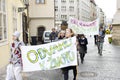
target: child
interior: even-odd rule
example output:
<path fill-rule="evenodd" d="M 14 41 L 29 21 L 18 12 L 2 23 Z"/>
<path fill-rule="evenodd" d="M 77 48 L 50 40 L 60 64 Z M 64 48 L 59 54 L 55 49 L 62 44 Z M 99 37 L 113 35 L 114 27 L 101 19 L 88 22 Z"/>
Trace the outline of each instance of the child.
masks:
<path fill-rule="evenodd" d="M 22 77 L 21 73 L 22 69 L 22 64 L 21 53 L 21 49 L 20 48 L 23 44 L 24 46 L 24 43 L 19 41 L 20 34 L 17 30 L 13 35 L 13 43 L 11 43 L 11 48 L 10 46 L 11 52 L 10 64 L 13 64 L 13 71 L 15 80 L 23 80 Z M 10 80 L 8 79 L 6 78 L 6 80 Z"/>

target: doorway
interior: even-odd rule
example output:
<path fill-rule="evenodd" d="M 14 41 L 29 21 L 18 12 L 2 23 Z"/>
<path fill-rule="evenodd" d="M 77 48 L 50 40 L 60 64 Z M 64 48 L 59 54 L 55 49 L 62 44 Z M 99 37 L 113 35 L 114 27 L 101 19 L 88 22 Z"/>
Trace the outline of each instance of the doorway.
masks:
<path fill-rule="evenodd" d="M 28 36 L 27 31 L 28 33 L 27 26 L 27 18 L 26 13 L 22 13 L 22 21 L 23 33 L 23 41 L 26 45 L 28 42 Z"/>
<path fill-rule="evenodd" d="M 41 44 L 45 43 L 43 41 L 43 34 L 45 30 L 45 27 L 44 26 L 40 26 L 40 28 L 39 26 L 37 30 L 39 31 L 37 31 L 38 35 L 38 43 L 43 43 Z"/>

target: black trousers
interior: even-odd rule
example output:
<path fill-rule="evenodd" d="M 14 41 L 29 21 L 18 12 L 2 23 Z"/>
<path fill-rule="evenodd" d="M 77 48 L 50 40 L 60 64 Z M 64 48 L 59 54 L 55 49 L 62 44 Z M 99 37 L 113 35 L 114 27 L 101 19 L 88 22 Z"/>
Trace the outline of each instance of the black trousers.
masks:
<path fill-rule="evenodd" d="M 82 61 L 84 61 L 85 53 L 80 53 L 81 62 Z"/>
<path fill-rule="evenodd" d="M 64 80 L 68 80 L 69 76 L 68 74 L 69 70 L 73 69 L 71 70 L 73 70 L 73 74 L 74 76 L 73 80 L 76 80 L 77 72 L 76 66 L 70 66 L 68 67 L 62 68 L 64 76 Z"/>

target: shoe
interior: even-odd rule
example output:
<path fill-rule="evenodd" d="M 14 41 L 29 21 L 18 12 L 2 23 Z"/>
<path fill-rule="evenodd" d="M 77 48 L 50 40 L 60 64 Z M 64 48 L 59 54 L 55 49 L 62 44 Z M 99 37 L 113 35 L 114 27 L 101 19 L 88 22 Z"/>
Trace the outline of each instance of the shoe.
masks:
<path fill-rule="evenodd" d="M 100 53 L 100 56 L 102 56 L 102 53 Z"/>

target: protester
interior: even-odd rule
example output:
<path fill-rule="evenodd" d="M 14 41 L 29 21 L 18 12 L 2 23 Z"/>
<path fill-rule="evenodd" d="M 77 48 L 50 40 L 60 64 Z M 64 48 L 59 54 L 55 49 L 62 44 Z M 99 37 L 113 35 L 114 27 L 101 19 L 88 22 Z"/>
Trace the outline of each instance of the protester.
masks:
<path fill-rule="evenodd" d="M 23 80 L 22 77 L 21 73 L 22 69 L 22 65 L 21 52 L 21 48 L 20 47 L 25 44 L 19 40 L 20 34 L 18 31 L 14 31 L 16 32 L 13 34 L 13 43 L 11 43 L 11 47 L 10 47 L 11 49 L 11 53 L 10 64 L 14 65 L 13 66 L 13 72 L 15 80 Z M 6 77 L 6 80 L 10 80 L 9 77 Z M 8 72 L 7 75 L 8 76 L 9 76 Z"/>
<path fill-rule="evenodd" d="M 63 68 L 62 68 L 64 76 L 64 80 L 68 80 L 69 76 L 68 71 L 69 73 L 69 69 L 70 71 L 72 68 L 74 76 L 73 80 L 76 80 L 77 73 L 77 69 L 76 65 L 74 66 L 70 66 Z M 74 36 L 74 34 L 72 30 L 73 29 L 67 28 L 66 31 L 65 38 L 69 38 Z"/>
<path fill-rule="evenodd" d="M 84 35 L 83 33 L 80 37 L 79 39 L 78 37 L 78 41 L 80 46 L 80 52 L 79 50 L 81 62 L 83 64 L 84 59 L 85 55 L 87 52 L 87 46 L 88 42 L 87 39 Z"/>
<path fill-rule="evenodd" d="M 100 27 L 99 31 L 99 35 L 97 35 L 97 41 L 98 53 L 101 57 L 102 56 L 103 44 L 104 43 L 105 31 L 103 28 L 104 27 Z"/>
<path fill-rule="evenodd" d="M 59 40 L 64 38 L 65 36 L 65 32 L 66 31 L 62 30 L 58 33 L 58 38 Z"/>
<path fill-rule="evenodd" d="M 52 41 L 50 42 L 55 42 L 57 40 L 58 36 L 58 34 L 55 28 L 52 28 L 52 31 L 49 37 L 49 39 Z"/>

